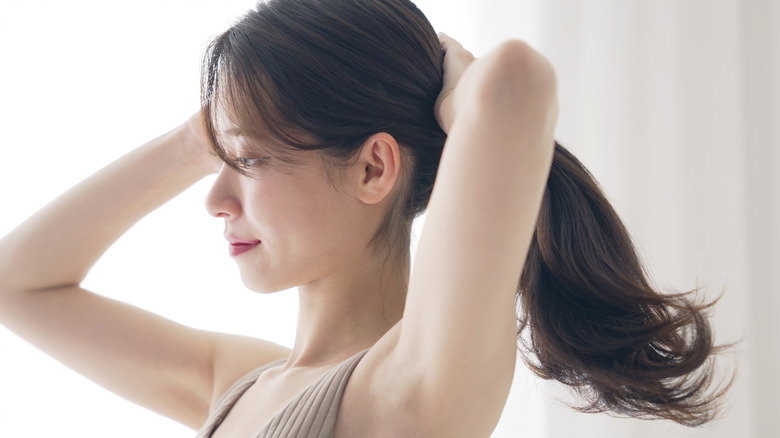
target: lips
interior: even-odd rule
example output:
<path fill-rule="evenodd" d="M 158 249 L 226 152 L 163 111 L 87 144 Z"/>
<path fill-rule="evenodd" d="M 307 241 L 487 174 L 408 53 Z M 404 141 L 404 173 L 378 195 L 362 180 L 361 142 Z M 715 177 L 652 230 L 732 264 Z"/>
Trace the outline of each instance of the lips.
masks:
<path fill-rule="evenodd" d="M 242 254 L 252 249 L 262 242 L 259 240 L 252 240 L 252 241 L 240 239 L 230 236 L 225 236 L 229 242 L 229 249 L 230 255 L 234 257 Z"/>

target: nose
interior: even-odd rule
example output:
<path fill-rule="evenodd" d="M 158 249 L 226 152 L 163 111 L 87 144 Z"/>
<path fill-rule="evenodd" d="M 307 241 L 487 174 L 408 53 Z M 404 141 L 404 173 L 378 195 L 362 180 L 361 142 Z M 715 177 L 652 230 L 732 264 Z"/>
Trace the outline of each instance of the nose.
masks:
<path fill-rule="evenodd" d="M 205 207 L 209 214 L 215 217 L 220 217 L 224 218 L 235 217 L 241 214 L 241 204 L 237 189 L 238 184 L 236 176 L 239 174 L 224 163 L 217 177 L 206 198 Z"/>

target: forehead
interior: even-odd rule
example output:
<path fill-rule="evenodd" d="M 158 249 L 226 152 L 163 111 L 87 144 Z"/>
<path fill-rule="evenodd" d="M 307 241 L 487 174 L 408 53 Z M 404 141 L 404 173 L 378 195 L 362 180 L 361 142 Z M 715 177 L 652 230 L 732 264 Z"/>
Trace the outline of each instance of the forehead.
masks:
<path fill-rule="evenodd" d="M 283 143 L 269 134 L 259 133 L 256 130 L 251 134 L 241 127 L 228 119 L 218 130 L 219 143 L 223 149 L 228 160 L 234 160 L 239 157 L 258 158 L 269 158 L 268 162 L 264 161 L 259 172 L 272 169 L 287 174 L 299 174 L 303 172 L 313 172 L 322 173 L 327 170 L 327 163 L 320 150 L 313 150 L 299 149 Z"/>
<path fill-rule="evenodd" d="M 256 123 L 241 123 L 230 113 L 232 112 L 219 109 L 216 113 L 214 118 L 216 131 L 219 140 L 224 146 L 227 152 L 250 149 L 263 149 L 270 153 L 272 149 L 279 153 L 286 149 L 291 153 L 293 148 L 287 147 Z"/>
<path fill-rule="evenodd" d="M 228 160 L 235 159 L 237 155 L 272 158 L 273 165 L 263 167 L 286 167 L 316 162 L 323 164 L 324 158 L 315 135 L 308 133 L 301 128 L 294 126 L 282 116 L 278 108 L 266 99 L 256 99 L 254 95 L 255 88 L 249 90 L 234 81 L 227 80 L 217 90 L 209 110 L 209 120 L 213 124 L 215 139 L 215 149 L 220 150 Z M 259 93 L 265 97 L 265 92 Z"/>
<path fill-rule="evenodd" d="M 289 150 L 296 150 L 313 149 L 313 145 L 317 143 L 313 136 L 291 125 L 281 118 L 271 112 L 258 108 L 253 107 L 250 102 L 239 101 L 234 105 L 229 103 L 226 99 L 220 99 L 212 111 L 211 117 L 218 134 L 235 137 L 240 137 L 265 144 L 271 147 Z"/>

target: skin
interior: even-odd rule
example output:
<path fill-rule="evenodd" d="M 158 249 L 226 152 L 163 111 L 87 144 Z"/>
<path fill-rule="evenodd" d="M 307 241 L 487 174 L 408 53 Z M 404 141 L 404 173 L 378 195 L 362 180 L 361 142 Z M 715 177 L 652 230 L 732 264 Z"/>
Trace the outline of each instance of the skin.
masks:
<path fill-rule="evenodd" d="M 300 165 L 290 167 L 269 160 L 250 170 L 252 177 L 241 175 L 208 155 L 209 148 L 198 115 L 170 132 L 142 146 L 80 183 L 0 240 L 0 321 L 25 339 L 106 388 L 195 429 L 201 427 L 220 395 L 236 380 L 257 366 L 282 357 L 287 362 L 266 372 L 242 399 L 213 436 L 253 436 L 287 401 L 336 364 L 369 347 L 346 386 L 336 425 L 335 437 L 489 437 L 499 418 L 511 385 L 516 355 L 515 290 L 531 239 L 553 153 L 553 132 L 557 116 L 555 78 L 550 63 L 524 43 L 511 40 L 477 61 L 454 40 L 441 36 L 446 51 L 444 88 L 435 109 L 438 122 L 449 134 L 409 282 L 367 245 L 383 218 L 401 178 L 400 149 L 392 136 L 379 132 L 364 143 L 357 161 L 344 174 L 336 188 L 329 184 L 318 153 L 302 153 Z M 98 257 L 135 222 L 203 177 L 218 170 L 219 174 L 206 202 L 209 213 L 225 221 L 227 235 L 262 243 L 235 259 L 247 287 L 264 293 L 299 285 L 300 310 L 296 340 L 291 350 L 262 340 L 198 331 L 85 290 L 79 286 Z M 240 155 L 242 138 L 233 135 L 232 148 Z"/>

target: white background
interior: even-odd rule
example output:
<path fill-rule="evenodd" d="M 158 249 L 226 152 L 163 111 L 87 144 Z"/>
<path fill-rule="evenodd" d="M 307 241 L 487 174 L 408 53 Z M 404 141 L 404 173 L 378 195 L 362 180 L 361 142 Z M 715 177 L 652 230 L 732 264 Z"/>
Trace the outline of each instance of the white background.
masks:
<path fill-rule="evenodd" d="M 734 352 L 740 371 L 726 419 L 705 429 L 689 430 L 668 424 L 579 414 L 564 406 L 565 390 L 529 376 L 521 365 L 496 437 L 619 436 L 772 436 L 778 425 L 778 326 L 773 317 L 780 310 L 778 269 L 780 202 L 778 186 L 778 86 L 768 79 L 780 77 L 778 67 L 780 11 L 776 2 L 726 0 L 671 1 L 589 0 L 417 1 L 436 28 L 460 40 L 479 55 L 509 36 L 525 39 L 550 58 L 558 71 L 561 107 L 558 135 L 593 171 L 628 224 L 650 268 L 664 287 L 683 289 L 704 285 L 712 297 L 727 288 L 713 321 L 720 341 L 744 340 Z M 254 3 L 250 1 L 143 0 L 132 2 L 1 0 L 0 13 L 0 235 L 4 235 L 55 196 L 125 152 L 175 126 L 198 108 L 199 62 L 208 41 Z M 289 346 L 293 341 L 297 300 L 293 290 L 263 297 L 244 290 L 226 250 L 220 221 L 207 216 L 202 203 L 211 181 L 207 178 L 139 223 L 108 251 L 87 279 L 84 287 L 135 304 L 193 327 L 258 336 Z M 93 437 L 194 436 L 194 432 L 114 396 L 58 364 L 0 327 L 0 423 L 3 436 L 37 437 L 54 435 Z"/>

